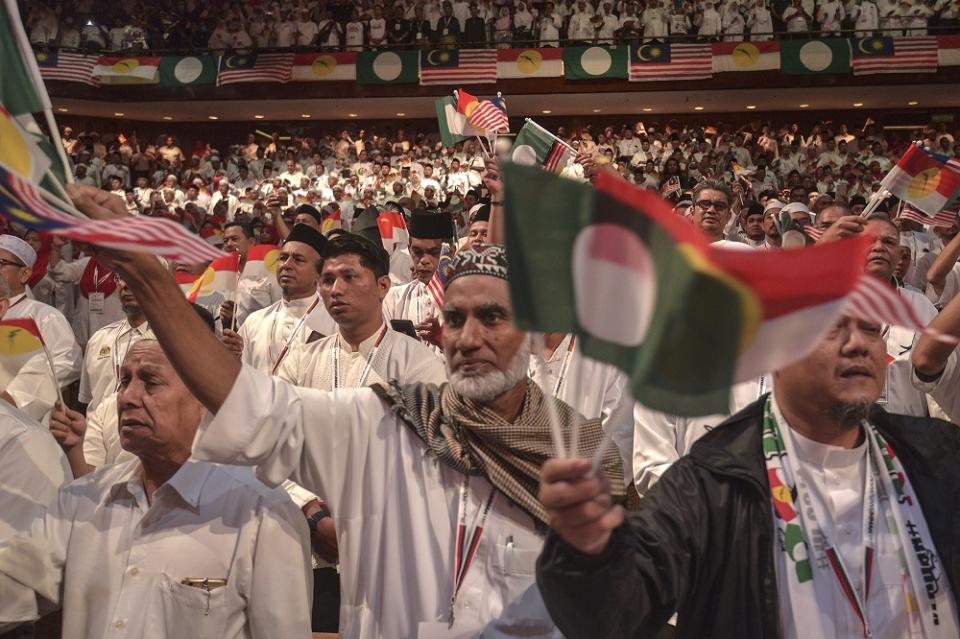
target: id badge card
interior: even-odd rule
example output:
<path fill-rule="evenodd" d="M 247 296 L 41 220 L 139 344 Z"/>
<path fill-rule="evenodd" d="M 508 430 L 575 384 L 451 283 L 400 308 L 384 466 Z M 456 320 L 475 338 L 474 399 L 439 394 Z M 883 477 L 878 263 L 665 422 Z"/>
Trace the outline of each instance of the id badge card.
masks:
<path fill-rule="evenodd" d="M 452 629 L 447 622 L 419 622 L 418 629 L 417 639 L 471 639 L 478 636 L 482 630 L 482 626 L 472 626 L 470 627 L 455 625 Z"/>
<path fill-rule="evenodd" d="M 88 297 L 89 307 L 89 311 L 92 313 L 103 314 L 105 310 L 105 295 L 101 292 L 91 292 Z"/>
<path fill-rule="evenodd" d="M 449 35 L 449 29 L 445 28 L 444 27 L 442 35 L 447 36 L 445 35 Z"/>

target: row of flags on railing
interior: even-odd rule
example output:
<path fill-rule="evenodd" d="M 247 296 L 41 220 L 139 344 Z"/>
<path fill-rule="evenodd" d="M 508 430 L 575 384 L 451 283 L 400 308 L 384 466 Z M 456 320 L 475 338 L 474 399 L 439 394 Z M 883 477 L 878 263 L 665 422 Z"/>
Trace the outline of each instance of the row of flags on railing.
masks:
<path fill-rule="evenodd" d="M 707 79 L 717 74 L 778 70 L 787 75 L 842 74 L 934 73 L 941 67 L 960 65 L 960 36 L 887 37 L 881 36 L 851 39 L 837 38 L 683 44 L 652 41 L 615 47 L 601 46 L 575 46 L 562 48 L 452 49 L 350 52 L 250 53 L 243 54 L 154 56 L 122 55 L 100 56 L 53 50 L 36 52 L 36 61 L 44 79 L 96 84 L 149 84 L 165 86 L 222 85 L 253 82 L 268 83 L 350 81 L 363 85 L 386 84 L 461 85 L 492 83 L 505 79 L 562 77 L 572 81 L 602 78 L 618 78 L 636 82 Z"/>

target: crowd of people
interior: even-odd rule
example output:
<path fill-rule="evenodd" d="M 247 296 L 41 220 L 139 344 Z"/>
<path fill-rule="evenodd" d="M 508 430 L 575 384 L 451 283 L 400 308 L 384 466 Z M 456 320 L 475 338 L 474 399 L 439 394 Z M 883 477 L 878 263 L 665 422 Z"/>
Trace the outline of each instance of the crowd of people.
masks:
<path fill-rule="evenodd" d="M 284 4 L 255 1 L 203 2 L 176 0 L 146 3 L 125 0 L 118 5 L 89 0 L 64 4 L 46 0 L 31 0 L 20 3 L 30 40 L 37 45 L 103 51 L 188 49 L 232 50 L 309 48 L 355 51 L 388 47 L 465 46 L 473 47 L 550 46 L 615 43 L 668 38 L 681 41 L 762 40 L 806 34 L 867 36 L 879 31 L 889 35 L 921 35 L 956 32 L 960 10 L 953 0 L 726 0 L 617 0 L 566 0 L 535 2 L 528 0 L 415 0 L 344 2 L 338 0 Z"/>
<path fill-rule="evenodd" d="M 907 328 L 843 316 L 811 354 L 783 369 L 733 386 L 727 414 L 693 418 L 661 413 L 635 402 L 625 373 L 586 356 L 575 334 L 528 335 L 513 323 L 500 161 L 469 140 L 445 149 L 433 135 L 399 130 L 383 136 L 358 129 L 308 138 L 273 134 L 226 146 L 64 130 L 61 139 L 76 174 L 68 193 L 78 209 L 98 221 L 133 215 L 169 216 L 235 256 L 234 286 L 216 291 L 217 269 L 84 245 L 10 224 L 0 239 L 0 320 L 33 319 L 50 355 L 9 347 L 0 362 L 0 633 L 30 638 L 33 622 L 54 608 L 63 608 L 63 636 L 212 637 L 308 637 L 311 630 L 338 631 L 345 637 L 537 637 L 656 636 L 675 614 L 678 635 L 703 637 L 958 636 L 955 515 L 960 447 L 960 423 L 960 368 L 953 345 Z M 941 123 L 899 137 L 867 124 L 704 126 L 672 122 L 555 130 L 572 152 L 560 175 L 584 182 L 611 171 L 639 188 L 655 190 L 712 243 L 731 250 L 784 251 L 797 244 L 826 244 L 865 232 L 875 237 L 863 268 L 902 297 L 935 333 L 960 336 L 960 219 L 930 225 L 882 192 L 879 182 L 913 138 L 946 157 L 960 158 L 958 132 Z M 554 428 L 586 459 L 555 459 Z M 496 144 L 500 157 L 511 156 L 506 137 Z"/>

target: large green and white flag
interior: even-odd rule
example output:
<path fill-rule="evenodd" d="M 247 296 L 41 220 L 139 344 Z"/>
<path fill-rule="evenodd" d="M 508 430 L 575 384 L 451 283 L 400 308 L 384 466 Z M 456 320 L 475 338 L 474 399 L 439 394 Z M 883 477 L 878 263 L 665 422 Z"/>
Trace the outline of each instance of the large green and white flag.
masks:
<path fill-rule="evenodd" d="M 568 80 L 585 80 L 605 78 L 627 78 L 629 53 L 627 46 L 613 47 L 592 46 L 594 47 L 567 47 L 563 49 L 564 77 Z"/>
<path fill-rule="evenodd" d="M 527 331 L 576 333 L 584 354 L 617 367 L 629 377 L 634 398 L 647 406 L 672 414 L 693 416 L 727 412 L 731 385 L 781 368 L 811 351 L 840 315 L 845 313 L 888 324 L 905 320 L 879 317 L 892 309 L 903 313 L 903 303 L 896 291 L 862 271 L 872 238 L 862 236 L 797 250 L 771 251 L 739 251 L 716 247 L 653 192 L 641 190 L 610 173 L 600 172 L 594 185 L 568 180 L 535 168 L 503 164 L 506 243 L 510 261 L 510 285 L 516 325 Z"/>
<path fill-rule="evenodd" d="M 195 55 L 193 56 L 163 56 L 160 62 L 158 78 L 160 86 L 187 86 L 210 85 L 215 84 L 217 76 L 217 59 L 211 55 Z"/>
<path fill-rule="evenodd" d="M 846 74 L 850 72 L 850 46 L 848 40 L 839 38 L 827 38 L 810 40 L 783 40 L 780 45 L 780 57 L 781 73 L 791 75 L 828 74 Z"/>
<path fill-rule="evenodd" d="M 358 84 L 364 85 L 375 84 L 416 84 L 419 79 L 419 51 L 381 51 L 361 52 L 357 54 L 356 69 L 356 76 Z"/>
<path fill-rule="evenodd" d="M 435 100 L 435 106 L 440 134 L 443 145 L 449 147 L 469 138 L 487 135 L 482 131 L 475 128 L 467 121 L 467 116 L 459 111 L 457 107 L 457 101 L 451 96 Z"/>
<path fill-rule="evenodd" d="M 573 156 L 573 149 L 554 135 L 533 121 L 528 119 L 517 135 L 511 153 L 511 160 L 515 163 L 528 166 L 539 166 L 551 172 L 558 173 L 565 167 Z"/>

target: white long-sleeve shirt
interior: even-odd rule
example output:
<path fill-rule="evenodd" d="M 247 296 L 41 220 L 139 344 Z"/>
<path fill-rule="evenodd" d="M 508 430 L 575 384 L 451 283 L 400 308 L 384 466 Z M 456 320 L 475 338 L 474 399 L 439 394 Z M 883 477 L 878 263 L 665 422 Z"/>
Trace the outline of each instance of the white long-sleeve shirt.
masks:
<path fill-rule="evenodd" d="M 126 318 L 108 325 L 93 334 L 88 342 L 81 372 L 78 396 L 79 401 L 87 404 L 87 410 L 92 411 L 108 396 L 116 391 L 119 382 L 118 375 L 119 369 L 131 347 L 140 339 L 156 339 L 146 322 L 136 327 L 132 327 Z"/>
<path fill-rule="evenodd" d="M 446 629 L 453 582 L 453 566 L 461 488 L 466 478 L 428 453 L 421 439 L 392 413 L 371 389 L 345 389 L 329 392 L 299 388 L 244 366 L 229 396 L 215 417 L 204 420 L 194 445 L 195 457 L 257 466 L 258 475 L 272 485 L 291 477 L 328 501 L 336 525 L 341 565 L 341 613 L 340 636 L 344 638 L 405 638 L 417 636 L 423 621 Z M 532 518 L 499 493 L 495 498 L 474 559 L 455 602 L 456 629 L 477 634 L 482 627 L 484 637 L 505 637 L 511 624 L 524 624 L 528 637 L 558 637 L 535 584 L 535 562 L 544 541 L 534 528 Z M 483 477 L 471 477 L 467 492 L 467 526 L 489 495 L 492 487 Z"/>
<path fill-rule="evenodd" d="M 99 469 L 63 488 L 42 519 L 36 521 L 29 532 L 0 544 L 0 620 L 32 621 L 49 608 L 63 605 L 63 639 L 111 638 L 116 637 L 230 639 L 279 637 L 310 638 L 312 576 L 309 568 L 307 528 L 303 516 L 282 491 L 268 489 L 246 469 L 189 460 L 154 494 L 152 504 L 147 499 L 142 483 L 139 459 Z M 210 591 L 183 583 L 185 579 L 227 580 L 225 585 L 211 584 Z M 0 633 L 10 627 L 0 622 Z"/>
<path fill-rule="evenodd" d="M 42 422 L 57 401 L 57 385 L 63 388 L 79 378 L 82 352 L 66 319 L 59 311 L 43 303 L 21 296 L 16 296 L 10 300 L 11 305 L 3 319 L 18 319 L 31 318 L 35 321 L 50 352 L 56 374 L 56 383 L 51 375 L 49 363 L 41 349 L 31 355 L 22 357 L 5 357 L 0 360 L 0 388 L 4 388 L 15 401 L 18 408 L 32 418 Z"/>
<path fill-rule="evenodd" d="M 306 343 L 314 332 L 324 336 L 333 334 L 336 330 L 336 324 L 327 311 L 317 293 L 309 297 L 292 301 L 282 300 L 250 314 L 238 332 L 244 343 L 242 361 L 266 373 L 270 373 L 295 330 L 297 331 L 291 348 Z M 313 309 L 308 318 L 304 320 L 304 316 L 311 305 Z"/>

